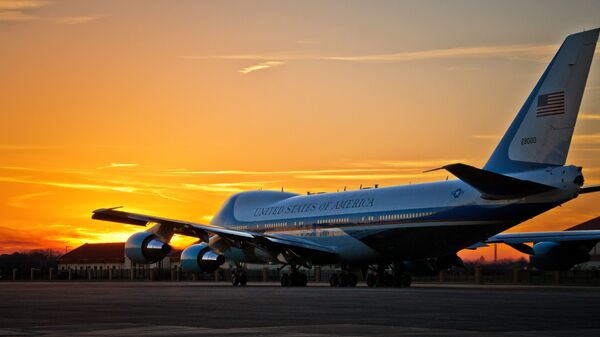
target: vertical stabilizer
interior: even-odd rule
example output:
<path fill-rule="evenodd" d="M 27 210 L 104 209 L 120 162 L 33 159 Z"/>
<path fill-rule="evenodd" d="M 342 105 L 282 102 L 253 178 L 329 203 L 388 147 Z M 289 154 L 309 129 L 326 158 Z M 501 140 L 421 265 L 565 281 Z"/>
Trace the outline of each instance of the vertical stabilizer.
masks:
<path fill-rule="evenodd" d="M 565 164 L 591 63 L 600 29 L 592 30 L 574 34 L 567 37 L 536 85 L 483 169 L 499 173 L 506 173 L 530 170 L 550 166 L 560 166 Z"/>

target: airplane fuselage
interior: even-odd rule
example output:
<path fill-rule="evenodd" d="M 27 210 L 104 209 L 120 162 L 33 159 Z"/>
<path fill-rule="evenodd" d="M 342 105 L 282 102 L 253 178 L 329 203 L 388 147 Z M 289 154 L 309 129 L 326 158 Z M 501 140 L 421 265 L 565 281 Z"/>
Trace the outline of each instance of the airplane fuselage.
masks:
<path fill-rule="evenodd" d="M 548 210 L 577 196 L 579 186 L 574 179 L 581 175 L 580 168 L 572 166 L 559 166 L 507 175 L 556 187 L 553 191 L 512 200 L 489 200 L 482 198 L 481 193 L 461 180 L 449 180 L 437 182 L 339 192 L 304 195 L 274 191 L 252 191 L 239 193 L 231 197 L 210 224 L 228 228 L 277 236 L 292 236 L 335 248 L 339 257 L 336 261 L 324 260 L 310 261 L 315 264 L 344 263 L 365 263 L 386 260 L 413 260 L 443 256 L 454 253 Z M 244 252 L 240 249 L 232 248 L 223 252 L 229 260 L 244 262 L 265 262 L 269 257 L 259 252 Z"/>

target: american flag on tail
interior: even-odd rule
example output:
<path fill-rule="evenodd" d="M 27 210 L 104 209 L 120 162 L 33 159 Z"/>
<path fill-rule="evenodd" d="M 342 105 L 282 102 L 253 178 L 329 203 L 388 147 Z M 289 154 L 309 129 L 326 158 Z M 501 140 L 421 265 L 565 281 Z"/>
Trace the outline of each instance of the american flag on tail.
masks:
<path fill-rule="evenodd" d="M 544 116 L 562 114 L 565 112 L 565 95 L 563 91 L 558 92 L 550 93 L 538 96 L 537 111 L 536 116 L 540 117 Z"/>

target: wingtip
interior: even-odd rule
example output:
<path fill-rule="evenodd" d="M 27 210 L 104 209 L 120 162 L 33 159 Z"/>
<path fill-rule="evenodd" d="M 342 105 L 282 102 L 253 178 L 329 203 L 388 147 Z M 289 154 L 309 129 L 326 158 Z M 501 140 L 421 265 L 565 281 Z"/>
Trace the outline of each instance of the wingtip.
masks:
<path fill-rule="evenodd" d="M 426 173 L 436 171 L 445 169 L 445 166 L 440 167 L 436 168 L 423 171 L 423 173 Z"/>
<path fill-rule="evenodd" d="M 97 209 L 92 212 L 92 213 L 96 214 L 94 213 L 99 213 L 112 210 L 118 209 L 124 207 L 122 206 L 115 206 L 117 207 L 101 208 Z"/>

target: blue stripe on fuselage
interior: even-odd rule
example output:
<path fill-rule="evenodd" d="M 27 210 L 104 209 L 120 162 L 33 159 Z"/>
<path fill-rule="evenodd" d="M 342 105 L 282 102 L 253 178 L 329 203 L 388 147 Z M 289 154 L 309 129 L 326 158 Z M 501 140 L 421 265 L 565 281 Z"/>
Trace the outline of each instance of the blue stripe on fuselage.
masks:
<path fill-rule="evenodd" d="M 316 216 L 299 218 L 244 222 L 236 220 L 233 215 L 233 209 L 237 196 L 232 196 L 213 220 L 211 224 L 224 227 L 255 232 L 283 232 L 297 230 L 308 230 L 332 228 L 339 228 L 350 231 L 352 227 L 361 226 L 395 224 L 402 224 L 411 225 L 425 222 L 430 223 L 484 221 L 504 222 L 514 224 L 527 220 L 558 205 L 557 203 L 514 204 L 499 206 L 472 205 L 449 207 L 440 207 L 357 213 L 332 216 Z M 278 227 L 268 227 L 273 224 L 278 224 Z M 400 219 L 390 217 L 400 215 Z M 338 221 L 342 219 L 346 221 L 342 223 Z"/>

